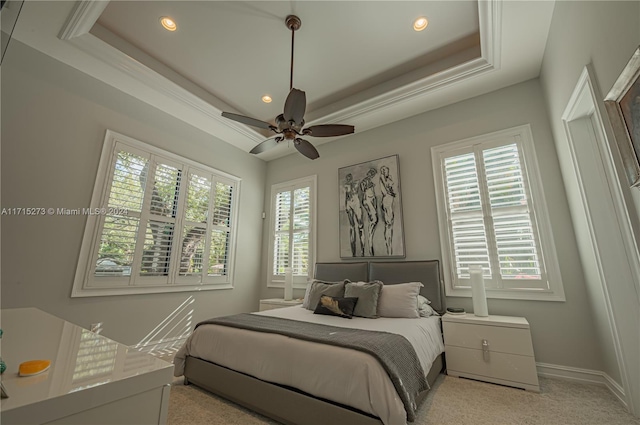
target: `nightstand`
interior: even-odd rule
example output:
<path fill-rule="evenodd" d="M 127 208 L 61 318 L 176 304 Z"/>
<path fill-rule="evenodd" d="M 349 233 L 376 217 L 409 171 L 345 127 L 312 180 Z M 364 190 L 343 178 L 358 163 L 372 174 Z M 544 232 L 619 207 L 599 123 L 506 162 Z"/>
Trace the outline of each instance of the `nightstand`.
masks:
<path fill-rule="evenodd" d="M 287 301 L 283 299 L 273 298 L 275 299 L 264 299 L 260 300 L 260 304 L 259 311 L 263 311 L 293 306 L 297 305 L 301 305 L 303 301 L 302 299 L 295 299 Z"/>
<path fill-rule="evenodd" d="M 528 321 L 522 317 L 497 316 L 479 317 L 472 314 L 458 315 L 445 314 L 442 318 L 447 372 L 449 376 L 463 377 L 520 388 L 532 391 L 539 392 L 539 385 L 529 325 Z"/>

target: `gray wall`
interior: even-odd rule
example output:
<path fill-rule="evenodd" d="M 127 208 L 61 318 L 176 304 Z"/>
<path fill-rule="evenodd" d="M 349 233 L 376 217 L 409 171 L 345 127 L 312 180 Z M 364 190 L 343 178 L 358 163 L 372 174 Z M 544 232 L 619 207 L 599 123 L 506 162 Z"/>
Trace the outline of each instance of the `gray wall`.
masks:
<path fill-rule="evenodd" d="M 580 75 L 586 65 L 592 63 L 595 80 L 600 89 L 602 98 L 606 95 L 633 53 L 640 43 L 640 2 L 592 2 L 588 1 L 572 2 L 561 1 L 556 3 L 540 77 L 547 104 L 549 117 L 572 213 L 587 276 L 597 273 L 593 262 L 586 259 L 594 255 L 590 245 L 589 227 L 582 206 L 582 200 L 577 180 L 574 174 L 569 146 L 561 118 Z M 603 360 L 603 371 L 620 384 L 621 378 L 605 307 L 605 301 L 599 281 L 592 282 L 588 278 L 586 288 L 594 317 L 599 317 L 594 331 L 599 337 Z M 632 282 L 610 282 L 610 292 L 613 309 L 623 317 L 618 325 L 623 339 L 621 343 L 637 353 L 640 346 L 638 339 L 638 323 L 634 323 L 634 318 L 639 318 L 637 299 Z M 637 206 L 640 206 L 640 191 L 636 189 L 630 190 L 623 179 L 622 185 L 628 211 L 635 229 L 635 241 L 640 241 Z M 640 388 L 640 375 L 637 357 L 631 355 L 629 367 L 634 388 Z M 637 393 L 635 404 L 640 405 Z M 615 158 L 619 167 L 619 156 Z M 576 149 L 580 149 L 579 140 Z M 614 149 L 614 156 L 619 154 Z"/>
<path fill-rule="evenodd" d="M 42 217 L 4 216 L 2 222 L 2 308 L 34 306 L 85 327 L 96 322 L 104 322 L 104 334 L 126 344 L 136 344 L 191 296 L 194 301 L 186 311 L 193 309 L 193 320 L 258 309 L 261 247 L 259 243 L 262 226 L 261 215 L 264 193 L 265 163 L 103 83 L 13 40 L 2 65 L 2 207 L 53 207 L 76 208 L 89 206 L 106 128 L 110 129 L 235 175 L 242 179 L 236 259 L 235 289 L 229 290 L 83 298 L 70 298 L 86 217 L 78 216 L 50 216 Z"/>
<path fill-rule="evenodd" d="M 489 299 L 489 313 L 527 317 L 531 325 L 536 358 L 540 362 L 598 370 L 603 366 L 597 340 L 592 331 L 594 321 L 585 292 L 583 276 L 565 193 L 539 81 L 536 79 L 374 129 L 353 135 L 319 147 L 321 158 L 313 162 L 295 154 L 268 163 L 265 190 L 269 189 L 272 184 L 312 174 L 318 174 L 318 261 L 339 261 L 338 208 L 338 168 L 349 165 L 394 154 L 399 154 L 407 260 L 437 259 L 441 257 L 430 147 L 527 123 L 531 124 L 562 275 L 567 302 L 499 300 Z M 282 296 L 282 290 L 266 288 L 266 260 L 262 260 L 262 297 Z M 471 310 L 471 299 L 447 297 L 448 306 L 461 306 Z M 263 234 L 263 258 L 267 253 L 268 229 L 266 225 Z M 265 211 L 269 211 L 269 200 L 265 199 Z M 293 295 L 303 295 L 302 290 Z"/>

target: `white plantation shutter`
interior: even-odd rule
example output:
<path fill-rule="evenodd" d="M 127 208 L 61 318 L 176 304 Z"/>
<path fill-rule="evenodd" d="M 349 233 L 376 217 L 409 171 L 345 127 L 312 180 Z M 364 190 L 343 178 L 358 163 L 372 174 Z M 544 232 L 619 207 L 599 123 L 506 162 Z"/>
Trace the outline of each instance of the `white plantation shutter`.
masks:
<path fill-rule="evenodd" d="M 148 170 L 148 157 L 124 151 L 114 152 L 113 171 L 106 202 L 107 212 L 102 218 L 102 226 L 97 258 L 93 271 L 94 276 L 107 276 L 114 278 L 131 275 L 136 243 L 143 203 Z M 112 214 L 126 210 L 128 214 Z"/>
<path fill-rule="evenodd" d="M 225 276 L 228 274 L 229 248 L 232 225 L 232 204 L 234 193 L 234 187 L 232 183 L 216 182 L 216 188 L 214 202 L 210 248 L 209 255 L 208 276 Z"/>
<path fill-rule="evenodd" d="M 447 185 L 447 195 L 450 218 L 451 235 L 455 253 L 456 270 L 459 278 L 469 278 L 468 265 L 481 265 L 486 275 L 490 276 L 489 252 L 480 196 L 480 191 L 478 179 L 478 174 L 473 153 L 461 155 L 444 159 L 444 167 Z"/>
<path fill-rule="evenodd" d="M 305 187 L 294 190 L 293 203 L 293 233 L 291 253 L 292 260 L 290 266 L 294 275 L 305 276 L 309 274 L 309 242 L 310 220 L 310 187 Z"/>
<path fill-rule="evenodd" d="M 176 225 L 178 197 L 179 197 L 182 172 L 181 167 L 162 163 L 154 163 L 152 172 L 148 173 L 150 179 L 147 183 L 147 190 L 151 195 L 147 197 L 148 215 L 143 226 L 144 234 L 139 236 L 142 240 L 138 242 L 141 247 L 141 263 L 138 270 L 141 277 L 169 276 L 171 263 L 170 263 Z M 166 278 L 161 282 L 167 282 Z"/>
<path fill-rule="evenodd" d="M 531 140 L 529 127 L 525 126 L 433 148 L 434 174 L 436 178 L 438 197 L 438 211 L 442 226 L 444 263 L 449 267 L 451 280 L 448 287 L 451 296 L 455 294 L 455 288 L 468 288 L 470 284 L 469 265 L 481 265 L 484 272 L 485 286 L 503 298 L 510 298 L 504 291 L 544 291 L 564 299 L 554 254 L 554 275 L 558 282 L 551 282 L 543 260 L 542 251 L 543 238 L 539 231 L 534 199 L 528 172 L 536 172 L 535 159 L 527 166 L 525 154 Z M 547 240 L 548 252 L 555 253 L 552 242 Z M 546 221 L 547 230 L 545 234 L 550 234 L 550 227 Z"/>
<path fill-rule="evenodd" d="M 518 146 L 515 143 L 482 151 L 486 182 L 495 236 L 498 265 L 502 279 L 541 279 L 541 270 L 536 239 L 533 229 L 519 154 Z"/>
<path fill-rule="evenodd" d="M 108 295 L 112 294 L 175 291 L 182 285 L 196 285 L 201 289 L 214 289 L 208 285 L 231 284 L 237 211 L 238 179 L 121 135 L 108 131 L 91 207 L 101 208 L 103 213 L 88 219 L 82 251 L 89 264 L 79 264 L 72 296 Z"/>
<path fill-rule="evenodd" d="M 290 266 L 290 254 L 291 218 L 292 190 L 287 190 L 276 194 L 275 207 L 275 212 L 274 216 L 275 220 L 274 259 L 273 266 L 273 275 L 284 275 L 286 268 Z"/>
<path fill-rule="evenodd" d="M 206 176 L 201 176 L 195 173 L 190 173 L 188 178 L 187 199 L 185 210 L 185 218 L 183 223 L 181 241 L 180 264 L 179 276 L 201 276 L 204 270 L 204 257 L 210 205 L 212 185 L 211 178 Z"/>
<path fill-rule="evenodd" d="M 291 267 L 295 283 L 304 283 L 311 273 L 313 264 L 314 214 L 315 192 L 315 176 L 277 185 L 272 188 L 272 220 L 270 255 L 271 262 L 270 281 L 277 282 L 283 282 L 286 268 Z"/>

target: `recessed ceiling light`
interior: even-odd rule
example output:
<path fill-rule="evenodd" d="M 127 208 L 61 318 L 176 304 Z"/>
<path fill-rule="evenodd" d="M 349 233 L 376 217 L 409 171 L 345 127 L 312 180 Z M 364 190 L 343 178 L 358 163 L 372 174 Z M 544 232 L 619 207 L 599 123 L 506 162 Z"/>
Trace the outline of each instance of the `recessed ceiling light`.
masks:
<path fill-rule="evenodd" d="M 177 26 L 175 22 L 172 18 L 168 17 L 161 17 L 160 20 L 161 25 L 167 30 L 170 31 L 176 31 L 177 27 Z"/>
<path fill-rule="evenodd" d="M 420 31 L 424 30 L 427 26 L 428 24 L 428 20 L 424 17 L 420 17 L 414 21 L 413 27 L 415 31 Z"/>
<path fill-rule="evenodd" d="M 262 101 L 265 103 L 270 103 L 272 102 L 272 98 L 268 95 L 264 95 L 263 97 L 262 95 Z"/>

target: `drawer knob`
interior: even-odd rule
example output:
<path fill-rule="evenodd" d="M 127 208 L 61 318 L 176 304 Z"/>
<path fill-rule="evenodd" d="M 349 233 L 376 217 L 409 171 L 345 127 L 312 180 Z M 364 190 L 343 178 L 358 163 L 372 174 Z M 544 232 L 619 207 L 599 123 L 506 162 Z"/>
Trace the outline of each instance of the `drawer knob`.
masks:
<path fill-rule="evenodd" d="M 482 344 L 483 358 L 485 362 L 489 362 L 490 360 L 489 343 L 486 339 L 482 339 Z"/>

